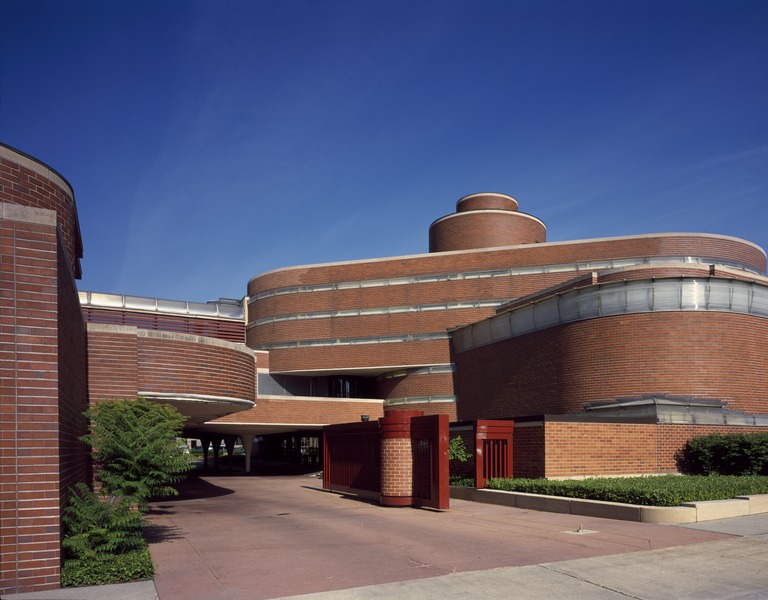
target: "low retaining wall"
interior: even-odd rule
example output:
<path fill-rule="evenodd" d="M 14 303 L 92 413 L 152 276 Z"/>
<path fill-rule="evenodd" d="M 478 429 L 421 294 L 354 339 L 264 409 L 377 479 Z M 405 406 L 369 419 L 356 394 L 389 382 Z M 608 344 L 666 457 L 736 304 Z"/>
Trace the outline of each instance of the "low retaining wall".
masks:
<path fill-rule="evenodd" d="M 451 487 L 451 498 L 506 506 L 524 509 L 649 523 L 666 524 L 691 523 L 768 512 L 768 495 L 738 496 L 729 500 L 694 502 L 672 507 L 657 507 L 563 497 L 484 489 Z"/>

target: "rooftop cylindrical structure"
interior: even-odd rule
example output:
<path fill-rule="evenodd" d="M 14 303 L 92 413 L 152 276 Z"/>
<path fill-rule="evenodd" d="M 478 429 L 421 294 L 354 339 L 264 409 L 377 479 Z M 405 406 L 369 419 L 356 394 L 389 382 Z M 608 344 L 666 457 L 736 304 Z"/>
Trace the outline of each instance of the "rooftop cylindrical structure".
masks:
<path fill-rule="evenodd" d="M 441 218 L 432 223 L 429 230 L 429 249 L 431 253 L 529 244 L 546 242 L 546 225 L 535 217 L 518 211 L 518 202 L 510 196 L 497 193 L 479 193 L 463 197 L 457 203 L 456 212 Z"/>

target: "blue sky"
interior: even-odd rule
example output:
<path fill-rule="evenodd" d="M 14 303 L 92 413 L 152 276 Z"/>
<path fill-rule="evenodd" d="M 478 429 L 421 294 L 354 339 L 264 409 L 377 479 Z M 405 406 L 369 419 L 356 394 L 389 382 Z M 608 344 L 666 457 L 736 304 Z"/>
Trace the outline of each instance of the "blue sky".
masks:
<path fill-rule="evenodd" d="M 84 242 L 82 289 L 197 301 L 245 295 L 247 280 L 259 273 L 284 266 L 427 252 L 428 224 L 453 210 L 457 199 L 472 192 L 495 191 L 514 195 L 522 210 L 545 221 L 550 241 L 669 231 L 696 231 L 738 236 L 768 248 L 768 3 L 761 0 L 274 0 L 2 0 L 0 23 L 0 140 L 42 160 L 63 174 L 75 188 Z"/>

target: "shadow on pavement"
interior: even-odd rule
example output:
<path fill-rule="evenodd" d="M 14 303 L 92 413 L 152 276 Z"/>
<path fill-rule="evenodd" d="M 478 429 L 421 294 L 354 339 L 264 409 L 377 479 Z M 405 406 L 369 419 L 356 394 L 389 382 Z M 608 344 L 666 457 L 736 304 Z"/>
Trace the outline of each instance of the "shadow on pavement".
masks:
<path fill-rule="evenodd" d="M 245 461 L 243 456 L 234 456 L 230 466 L 228 457 L 220 460 L 218 468 L 215 467 L 210 459 L 208 468 L 204 467 L 202 460 L 198 461 L 194 473 L 208 477 L 255 476 L 279 476 L 306 475 L 320 472 L 320 467 L 316 465 L 269 461 L 252 459 L 250 474 L 245 472 Z"/>

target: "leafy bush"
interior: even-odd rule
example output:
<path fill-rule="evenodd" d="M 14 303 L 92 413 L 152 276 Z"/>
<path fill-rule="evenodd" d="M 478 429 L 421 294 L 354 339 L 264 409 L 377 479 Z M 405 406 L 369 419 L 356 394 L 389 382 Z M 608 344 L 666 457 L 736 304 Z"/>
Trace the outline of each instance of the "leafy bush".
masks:
<path fill-rule="evenodd" d="M 88 586 L 121 583 L 151 579 L 154 573 L 154 568 L 149 551 L 146 547 L 122 554 L 98 556 L 94 558 L 65 560 L 61 573 L 61 587 L 71 587 Z"/>
<path fill-rule="evenodd" d="M 72 492 L 69 503 L 63 514 L 62 519 L 66 534 L 62 543 L 65 553 L 65 558 L 80 560 L 91 560 L 138 550 L 147 547 L 142 535 L 142 519 L 138 512 L 132 511 L 128 501 L 123 499 L 103 499 L 92 492 L 81 482 Z"/>
<path fill-rule="evenodd" d="M 450 438 L 448 456 L 449 454 L 449 460 L 455 460 L 461 462 L 468 462 L 473 456 L 473 454 L 467 450 L 464 440 L 459 436 L 457 436 L 451 439 Z"/>
<path fill-rule="evenodd" d="M 560 496 L 654 506 L 676 506 L 686 502 L 728 499 L 738 495 L 768 494 L 768 476 L 689 476 L 667 475 L 629 478 L 592 478 L 581 480 L 556 481 L 541 479 L 492 479 L 487 482 L 486 487 L 491 489 Z"/>
<path fill-rule="evenodd" d="M 707 475 L 711 474 L 732 475 L 768 475 L 768 432 L 757 434 L 713 434 L 694 438 L 688 441 L 678 454 L 677 458 L 678 466 L 682 472 L 693 474 Z"/>
<path fill-rule="evenodd" d="M 82 438 L 92 449 L 94 458 L 99 466 L 98 477 L 104 492 L 114 496 L 129 497 L 135 500 L 142 511 L 146 510 L 148 500 L 178 494 L 171 484 L 182 480 L 185 473 L 192 468 L 191 458 L 179 446 L 176 440 L 181 431 L 185 418 L 171 406 L 155 403 L 140 397 L 136 400 L 123 400 L 112 402 L 103 402 L 91 408 L 87 413 L 91 421 L 91 432 Z"/>
<path fill-rule="evenodd" d="M 474 487 L 475 481 L 473 477 L 465 477 L 458 475 L 449 475 L 449 482 L 450 486 L 457 487 Z"/>

